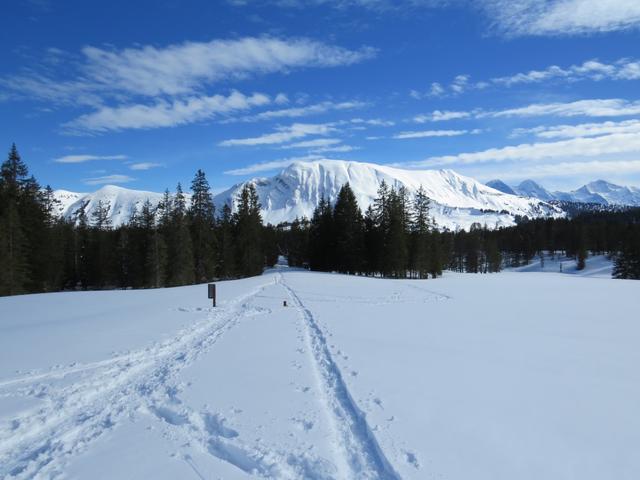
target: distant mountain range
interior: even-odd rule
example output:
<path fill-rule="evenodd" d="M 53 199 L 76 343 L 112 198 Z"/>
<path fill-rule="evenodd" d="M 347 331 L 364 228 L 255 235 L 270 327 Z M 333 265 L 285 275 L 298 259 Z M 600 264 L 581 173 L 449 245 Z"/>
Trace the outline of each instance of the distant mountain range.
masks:
<path fill-rule="evenodd" d="M 320 160 L 311 162 L 295 162 L 274 176 L 258 178 L 247 181 L 255 184 L 262 206 L 262 215 L 265 223 L 276 224 L 304 217 L 310 218 L 321 197 L 334 202 L 342 185 L 350 184 L 363 211 L 372 204 L 383 179 L 389 186 L 404 186 L 412 197 L 421 185 L 432 201 L 432 214 L 439 226 L 451 229 L 468 228 L 475 222 L 491 227 L 513 225 L 517 216 L 527 216 L 531 218 L 564 216 L 564 212 L 559 206 L 547 203 L 554 200 L 573 202 L 591 202 L 606 205 L 640 205 L 640 188 L 623 187 L 602 181 L 592 182 L 572 192 L 550 192 L 530 179 L 514 187 L 497 179 L 485 185 L 471 178 L 460 175 L 451 170 L 409 170 L 367 163 L 330 160 Z M 79 211 L 84 207 L 89 219 L 100 200 L 109 203 L 112 225 L 117 226 L 128 221 L 133 212 L 140 210 L 146 199 L 156 206 L 162 197 L 161 193 L 134 190 L 109 185 L 91 193 L 77 193 L 59 189 L 54 194 L 59 201 L 59 215 L 69 219 L 76 219 Z M 247 182 L 242 182 L 214 196 L 214 204 L 219 209 L 225 204 L 235 207 L 237 194 Z"/>
<path fill-rule="evenodd" d="M 532 180 L 526 180 L 515 186 L 510 186 L 500 180 L 496 179 L 485 184 L 504 193 L 519 195 L 523 197 L 539 199 L 546 202 L 555 201 L 582 203 L 592 203 L 607 206 L 640 206 L 640 188 L 621 186 L 602 180 L 591 182 L 575 190 L 567 192 L 557 191 L 551 192 Z"/>

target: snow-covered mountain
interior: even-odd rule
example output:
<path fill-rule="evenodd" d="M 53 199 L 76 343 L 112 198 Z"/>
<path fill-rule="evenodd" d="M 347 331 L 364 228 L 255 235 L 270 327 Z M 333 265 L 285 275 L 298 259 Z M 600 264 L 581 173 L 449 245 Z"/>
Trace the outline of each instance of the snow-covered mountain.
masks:
<path fill-rule="evenodd" d="M 348 181 L 363 212 L 372 203 L 383 180 L 391 186 L 404 186 L 412 196 L 422 186 L 432 201 L 432 212 L 439 227 L 456 228 L 468 228 L 474 221 L 491 226 L 512 225 L 516 215 L 533 217 L 563 214 L 560 210 L 536 199 L 527 199 L 507 194 L 486 186 L 471 178 L 462 176 L 451 170 L 407 170 L 374 164 L 331 160 L 308 162 L 295 162 L 273 177 L 250 180 L 255 185 L 263 207 L 263 218 L 267 222 L 276 224 L 285 221 L 290 221 L 297 217 L 311 217 L 314 209 L 322 197 L 334 202 L 341 187 Z M 214 197 L 217 205 L 226 203 L 234 207 L 235 198 L 245 183 L 240 183 Z"/>
<path fill-rule="evenodd" d="M 162 193 L 133 190 L 111 185 L 107 185 L 92 193 L 76 193 L 63 190 L 55 190 L 54 195 L 59 202 L 58 208 L 60 215 L 67 219 L 75 220 L 83 206 L 90 221 L 99 201 L 109 204 L 109 216 L 113 226 L 117 226 L 127 222 L 134 211 L 139 212 L 147 198 L 155 207 L 162 198 Z"/>
<path fill-rule="evenodd" d="M 512 187 L 499 180 L 492 180 L 486 184 L 491 187 L 506 193 L 514 192 L 518 195 L 525 197 L 530 197 L 545 201 L 554 200 L 581 203 L 594 203 L 609 206 L 640 206 L 640 188 L 633 187 L 621 186 L 602 180 L 591 182 L 575 190 L 567 192 L 557 191 L 551 192 L 532 180 L 525 180 L 518 185 Z"/>
<path fill-rule="evenodd" d="M 334 203 L 341 186 L 349 182 L 363 211 L 372 203 L 383 180 L 390 186 L 404 186 L 411 196 L 422 186 L 432 201 L 432 213 L 439 227 L 456 228 L 468 228 L 475 222 L 493 227 L 513 224 L 516 215 L 533 217 L 562 215 L 562 211 L 537 199 L 526 198 L 504 193 L 484 185 L 474 179 L 462 176 L 451 170 L 408 170 L 366 163 L 330 160 L 308 162 L 294 162 L 275 176 L 250 180 L 256 187 L 262 206 L 262 214 L 265 222 L 275 224 L 303 217 L 309 218 L 322 196 Z M 110 218 L 114 226 L 124 223 L 131 217 L 132 212 L 140 210 L 144 201 L 149 199 L 154 206 L 161 200 L 162 194 L 158 193 L 132 190 L 114 186 L 106 186 L 92 193 L 76 193 L 60 190 L 54 192 L 60 201 L 60 214 L 69 219 L 75 219 L 84 204 L 89 219 L 100 201 L 110 203 Z M 214 201 L 218 209 L 226 203 L 234 207 L 237 194 L 246 182 L 242 182 L 215 196 Z"/>
<path fill-rule="evenodd" d="M 495 179 L 490 181 L 486 183 L 486 185 L 501 192 L 513 195 L 517 195 L 515 191 L 512 188 L 502 181 L 498 179 Z"/>

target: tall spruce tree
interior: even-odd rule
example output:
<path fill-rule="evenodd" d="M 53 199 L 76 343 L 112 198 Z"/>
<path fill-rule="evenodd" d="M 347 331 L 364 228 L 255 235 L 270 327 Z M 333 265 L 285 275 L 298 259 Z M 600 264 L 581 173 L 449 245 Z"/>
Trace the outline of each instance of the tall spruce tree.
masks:
<path fill-rule="evenodd" d="M 217 253 L 217 241 L 215 229 L 215 210 L 209 184 L 203 171 L 198 170 L 191 184 L 192 196 L 189 211 L 190 228 L 193 248 L 195 274 L 197 283 L 212 280 L 216 275 Z"/>
<path fill-rule="evenodd" d="M 195 280 L 194 258 L 193 254 L 192 241 L 188 221 L 186 202 L 180 183 L 178 183 L 171 213 L 171 228 L 169 247 L 169 260 L 168 265 L 169 281 L 169 285 L 186 285 L 193 284 Z"/>
<path fill-rule="evenodd" d="M 237 275 L 236 261 L 235 228 L 236 228 L 230 205 L 225 203 L 222 208 L 222 212 L 218 224 L 219 265 L 218 267 L 220 276 L 224 278 L 235 278 Z"/>
<path fill-rule="evenodd" d="M 345 273 L 354 274 L 362 272 L 364 262 L 363 253 L 363 222 L 362 215 L 354 194 L 348 182 L 340 188 L 333 212 L 333 222 L 335 249 L 333 253 L 334 261 L 338 271 Z"/>
<path fill-rule="evenodd" d="M 335 243 L 333 215 L 333 211 L 329 202 L 322 196 L 320 201 L 314 211 L 310 224 L 309 241 L 310 247 L 309 258 L 309 262 L 311 270 L 322 271 L 330 271 L 334 268 L 333 254 Z"/>
<path fill-rule="evenodd" d="M 24 206 L 25 198 L 24 186 L 27 180 L 28 170 L 21 158 L 14 143 L 6 161 L 2 163 L 0 171 L 0 266 L 0 295 L 10 295 L 27 292 L 30 279 L 30 272 L 28 255 L 30 247 L 21 215 Z"/>
<path fill-rule="evenodd" d="M 235 221 L 237 230 L 236 243 L 237 266 L 239 273 L 243 276 L 250 276 L 262 273 L 265 263 L 262 241 L 261 242 L 262 224 L 262 220 L 260 210 L 261 207 L 254 183 L 247 183 L 243 187 L 238 195 L 237 202 L 237 211 L 235 215 Z"/>

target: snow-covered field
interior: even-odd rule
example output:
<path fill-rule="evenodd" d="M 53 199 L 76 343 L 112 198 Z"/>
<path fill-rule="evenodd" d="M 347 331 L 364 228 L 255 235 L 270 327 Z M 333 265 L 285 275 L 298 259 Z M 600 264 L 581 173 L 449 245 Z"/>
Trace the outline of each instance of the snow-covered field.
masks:
<path fill-rule="evenodd" d="M 443 279 L 424 281 L 371 279 L 291 270 L 280 267 L 260 277 L 218 283 L 219 307 L 211 309 L 204 285 L 158 290 L 43 294 L 0 299 L 0 478 L 133 478 L 228 479 L 258 477 L 289 478 L 490 479 L 640 479 L 640 319 L 640 282 L 553 273 L 512 272 L 490 275 L 445 274 Z"/>

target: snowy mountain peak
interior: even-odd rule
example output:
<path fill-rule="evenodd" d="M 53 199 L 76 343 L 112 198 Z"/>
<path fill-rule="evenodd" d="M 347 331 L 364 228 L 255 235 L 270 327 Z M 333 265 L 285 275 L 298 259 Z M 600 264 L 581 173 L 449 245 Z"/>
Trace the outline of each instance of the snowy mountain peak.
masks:
<path fill-rule="evenodd" d="M 486 224 L 491 227 L 514 224 L 515 215 L 533 217 L 562 215 L 562 211 L 537 199 L 525 198 L 503 192 L 447 169 L 437 170 L 408 170 L 390 166 L 339 160 L 318 160 L 309 162 L 294 162 L 272 177 L 262 177 L 248 180 L 255 185 L 262 205 L 262 214 L 265 222 L 275 224 L 304 217 L 311 218 L 314 209 L 322 197 L 334 202 L 343 184 L 349 183 L 362 210 L 372 204 L 383 181 L 391 187 L 405 187 L 411 198 L 421 186 L 432 201 L 432 213 L 439 226 L 453 229 L 470 227 L 472 223 Z M 109 203 L 111 223 L 115 226 L 127 222 L 133 213 L 140 210 L 147 199 L 156 206 L 162 198 L 162 193 L 138 191 L 111 185 L 107 185 L 92 193 L 80 194 L 60 190 L 55 192 L 61 203 L 60 214 L 69 219 L 77 219 L 78 213 L 84 208 L 90 220 L 100 200 Z M 219 210 L 225 202 L 235 209 L 237 195 L 245 182 L 236 185 L 214 197 L 214 202 Z"/>
<path fill-rule="evenodd" d="M 506 183 L 499 179 L 495 179 L 486 183 L 486 185 L 494 189 L 502 192 L 507 194 L 516 195 L 516 192 L 509 186 Z"/>
<path fill-rule="evenodd" d="M 601 179 L 589 183 L 575 190 L 567 192 L 558 191 L 550 192 L 533 180 L 525 180 L 515 187 L 511 187 L 499 180 L 493 180 L 487 183 L 487 185 L 496 189 L 508 193 L 511 189 L 517 194 L 525 197 L 536 198 L 545 201 L 557 200 L 570 202 L 583 203 L 595 203 L 607 206 L 619 205 L 622 206 L 640 206 L 640 189 L 635 187 L 620 186 Z"/>
<path fill-rule="evenodd" d="M 527 197 L 536 198 L 545 201 L 549 201 L 554 199 L 553 195 L 543 187 L 534 181 L 529 179 L 528 179 L 521 182 L 518 186 L 514 188 L 515 192 L 519 195 Z"/>
<path fill-rule="evenodd" d="M 471 178 L 462 176 L 452 170 L 408 170 L 395 167 L 350 161 L 319 160 L 310 162 L 294 162 L 274 177 L 249 180 L 255 185 L 263 207 L 262 213 L 265 221 L 274 224 L 303 217 L 310 218 L 316 205 L 322 197 L 334 202 L 342 185 L 349 183 L 362 210 L 372 204 L 383 181 L 396 188 L 405 187 L 411 197 L 421 186 L 432 201 L 432 212 L 440 227 L 457 228 L 468 228 L 473 222 L 486 223 L 491 226 L 512 224 L 516 215 L 535 217 L 543 215 L 559 215 L 559 211 L 537 200 L 525 199 L 504 193 L 482 184 Z M 241 183 L 218 195 L 214 199 L 217 205 L 226 203 L 234 207 L 237 194 L 245 183 Z"/>

